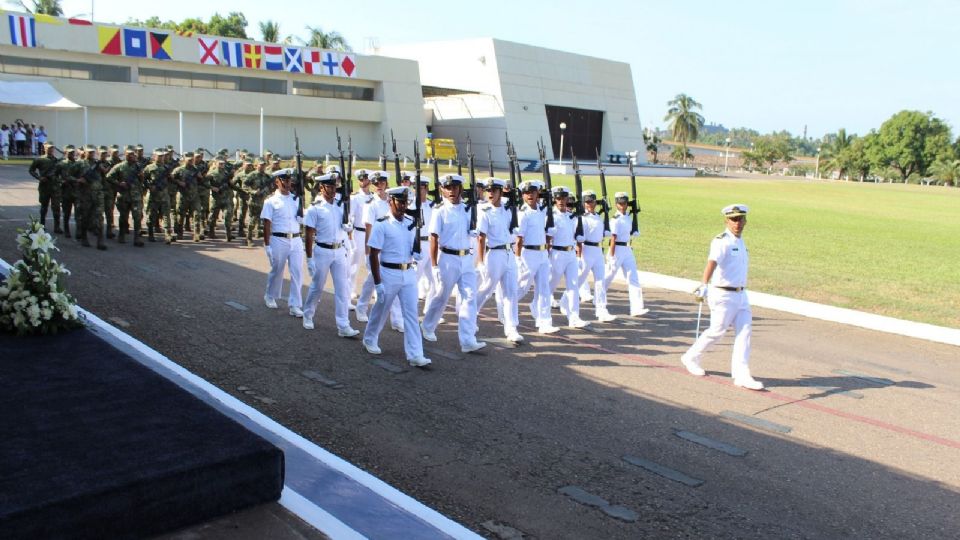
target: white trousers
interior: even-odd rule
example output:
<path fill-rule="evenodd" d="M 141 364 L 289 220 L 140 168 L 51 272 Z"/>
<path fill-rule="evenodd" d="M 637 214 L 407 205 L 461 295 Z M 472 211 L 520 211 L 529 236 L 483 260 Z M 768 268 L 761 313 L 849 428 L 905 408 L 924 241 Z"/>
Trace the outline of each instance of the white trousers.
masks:
<path fill-rule="evenodd" d="M 359 280 L 361 270 L 365 268 L 365 243 L 366 235 L 365 231 L 353 229 L 352 236 L 353 249 L 351 253 L 349 271 L 351 290 L 351 295 L 356 292 L 358 294 L 361 281 Z"/>
<path fill-rule="evenodd" d="M 524 249 L 521 252 L 522 265 L 519 269 L 518 301 L 526 295 L 532 285 L 534 289 L 533 296 L 530 303 L 530 311 L 537 327 L 552 326 L 551 301 L 551 292 L 549 288 L 551 268 L 546 251 L 540 251 Z"/>
<path fill-rule="evenodd" d="M 435 288 L 435 281 L 432 276 L 432 262 L 429 256 L 429 241 L 421 241 L 421 251 L 422 259 L 417 264 L 418 298 L 428 299 Z"/>
<path fill-rule="evenodd" d="M 593 303 L 596 315 L 607 314 L 607 303 L 605 283 L 605 268 L 603 250 L 598 246 L 593 246 L 583 245 L 580 262 L 578 279 L 580 286 L 581 295 L 588 290 L 588 280 L 591 273 L 593 274 L 594 285 L 593 298 Z"/>
<path fill-rule="evenodd" d="M 708 293 L 707 300 L 710 311 L 710 325 L 683 356 L 684 360 L 691 360 L 699 364 L 702 354 L 722 338 L 729 326 L 734 325 L 735 335 L 731 363 L 731 376 L 735 378 L 749 374 L 749 359 L 751 348 L 752 320 L 752 314 L 747 293 L 743 291 L 739 292 L 729 291 L 710 286 Z"/>
<path fill-rule="evenodd" d="M 349 326 L 348 307 L 351 289 L 348 274 L 350 261 L 348 251 L 343 247 L 333 250 L 314 246 L 314 261 L 316 271 L 313 275 L 304 306 L 304 318 L 312 321 L 322 296 L 328 274 L 332 277 L 335 301 L 335 320 L 338 328 L 344 328 Z"/>
<path fill-rule="evenodd" d="M 551 250 L 550 257 L 551 276 L 549 285 L 550 297 L 557 288 L 562 278 L 565 282 L 565 291 L 561 298 L 561 312 L 566 315 L 570 326 L 579 319 L 579 282 L 578 278 L 579 270 L 578 260 L 574 250 L 565 251 Z"/>
<path fill-rule="evenodd" d="M 628 282 L 628 293 L 630 305 L 630 314 L 633 316 L 644 309 L 644 302 L 635 259 L 632 251 L 629 246 L 617 246 L 614 256 L 615 258 L 613 268 L 606 268 L 606 276 L 604 282 L 604 291 L 608 290 L 611 283 L 621 269 Z"/>
<path fill-rule="evenodd" d="M 486 270 L 483 276 L 477 295 L 477 308 L 478 312 L 496 289 L 498 296 L 498 300 L 502 301 L 504 328 L 504 332 L 506 336 L 516 333 L 518 324 L 518 301 L 517 296 L 518 272 L 515 258 L 512 251 L 505 249 L 488 250 L 485 263 Z"/>
<path fill-rule="evenodd" d="M 379 336 L 386 320 L 387 305 L 398 305 L 401 311 L 405 329 L 403 336 L 405 353 L 407 361 L 423 357 L 422 335 L 418 323 L 416 269 L 399 270 L 381 267 L 381 279 L 385 292 L 384 298 L 378 298 L 370 312 L 369 319 L 362 339 L 377 346 Z"/>
<path fill-rule="evenodd" d="M 425 309 L 423 323 L 424 329 L 430 332 L 435 332 L 444 309 L 451 294 L 456 286 L 460 296 L 460 300 L 458 308 L 458 336 L 461 347 L 476 342 L 477 324 L 477 282 L 477 275 L 473 263 L 474 259 L 472 254 L 461 256 L 440 252 L 438 260 L 441 276 L 438 293 L 430 297 Z"/>
<path fill-rule="evenodd" d="M 285 267 L 289 264 L 290 284 L 288 299 L 288 307 L 302 307 L 302 270 L 305 254 L 302 238 L 296 237 L 291 239 L 279 237 L 271 237 L 270 242 L 272 257 L 270 262 L 271 266 L 267 279 L 266 295 L 274 299 L 279 298 L 281 294 Z"/>
<path fill-rule="evenodd" d="M 357 302 L 356 309 L 356 313 L 361 314 L 368 314 L 371 299 L 375 290 L 375 285 L 373 281 L 373 277 L 369 270 L 369 260 L 367 266 L 367 274 L 363 282 Z M 399 325 L 403 320 L 401 309 L 400 300 L 395 300 L 390 307 L 390 317 L 391 323 L 395 326 Z"/>

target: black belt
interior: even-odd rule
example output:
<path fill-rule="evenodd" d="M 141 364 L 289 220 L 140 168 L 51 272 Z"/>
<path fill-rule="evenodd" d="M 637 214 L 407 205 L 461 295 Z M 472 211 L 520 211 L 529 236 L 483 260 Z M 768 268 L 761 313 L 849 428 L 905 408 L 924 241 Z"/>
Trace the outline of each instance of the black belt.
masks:
<path fill-rule="evenodd" d="M 583 244 L 587 246 L 599 247 L 600 246 L 600 242 L 598 242 L 584 241 Z"/>
<path fill-rule="evenodd" d="M 512 248 L 512 244 L 503 244 L 505 245 L 494 246 L 492 247 L 488 246 L 487 249 L 490 250 L 508 250 Z"/>
<path fill-rule="evenodd" d="M 385 268 L 397 270 L 405 270 L 413 268 L 415 263 L 397 263 L 381 262 L 380 265 Z"/>
<path fill-rule="evenodd" d="M 745 287 L 739 287 L 719 286 L 714 286 L 717 288 L 728 291 L 735 292 L 741 292 L 745 290 Z"/>
<path fill-rule="evenodd" d="M 618 246 L 628 246 L 628 242 L 615 242 L 615 245 Z"/>
<path fill-rule="evenodd" d="M 330 243 L 328 243 L 316 242 L 316 245 L 322 248 L 332 250 L 337 249 L 343 246 L 343 242 L 334 243 L 336 244 Z"/>
<path fill-rule="evenodd" d="M 444 247 L 440 247 L 442 252 L 447 254 L 461 256 L 465 256 L 470 253 L 470 249 L 461 250 L 457 250 Z"/>
<path fill-rule="evenodd" d="M 537 251 L 545 250 L 547 246 L 543 245 L 523 245 L 522 248 L 525 249 Z"/>
<path fill-rule="evenodd" d="M 273 232 L 270 236 L 277 237 L 278 237 L 290 239 L 298 237 L 300 237 L 300 233 L 283 233 Z"/>
<path fill-rule="evenodd" d="M 366 231 L 365 227 L 360 227 L 354 226 L 354 229 L 355 231 L 366 232 Z"/>
<path fill-rule="evenodd" d="M 565 252 L 573 250 L 573 246 L 561 246 L 553 245 L 550 249 L 557 251 L 561 251 Z"/>

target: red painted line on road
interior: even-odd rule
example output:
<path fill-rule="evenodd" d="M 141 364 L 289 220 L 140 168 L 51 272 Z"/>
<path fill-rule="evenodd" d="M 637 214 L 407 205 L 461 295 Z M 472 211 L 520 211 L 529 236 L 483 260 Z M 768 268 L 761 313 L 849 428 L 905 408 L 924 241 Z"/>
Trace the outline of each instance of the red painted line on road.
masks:
<path fill-rule="evenodd" d="M 801 407 L 876 427 L 882 429 L 951 448 L 960 449 L 960 441 L 946 438 L 922 432 L 887 422 L 839 410 L 807 401 L 801 401 L 796 398 L 768 390 L 754 393 L 759 396 L 782 402 L 788 402 Z M 634 362 L 652 367 L 656 367 L 687 375 L 687 371 L 684 367 L 664 363 L 639 355 L 611 350 L 596 344 L 586 342 L 573 338 L 554 334 L 553 337 L 591 349 L 623 357 Z M 712 376 L 696 377 L 697 379 L 730 387 L 734 387 L 733 383 L 726 378 Z"/>

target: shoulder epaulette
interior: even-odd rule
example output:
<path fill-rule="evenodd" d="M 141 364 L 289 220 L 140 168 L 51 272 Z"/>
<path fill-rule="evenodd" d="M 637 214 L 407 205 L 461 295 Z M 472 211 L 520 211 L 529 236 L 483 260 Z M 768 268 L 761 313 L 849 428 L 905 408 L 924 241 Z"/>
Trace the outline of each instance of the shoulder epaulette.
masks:
<path fill-rule="evenodd" d="M 726 232 L 723 232 L 716 236 L 715 239 L 723 239 L 726 234 Z"/>
<path fill-rule="evenodd" d="M 389 216 L 385 216 L 381 217 L 376 220 L 377 222 L 381 222 L 385 221 L 388 217 Z"/>

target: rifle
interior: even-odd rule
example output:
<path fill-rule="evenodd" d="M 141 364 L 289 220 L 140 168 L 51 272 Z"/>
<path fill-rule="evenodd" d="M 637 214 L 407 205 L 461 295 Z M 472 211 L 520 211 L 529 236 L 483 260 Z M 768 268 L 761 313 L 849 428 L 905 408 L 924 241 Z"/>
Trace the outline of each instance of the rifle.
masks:
<path fill-rule="evenodd" d="M 607 190 L 605 176 L 605 172 L 600 159 L 599 149 L 597 149 L 597 163 L 599 171 L 602 197 L 601 206 L 604 215 L 603 220 L 604 230 L 605 232 L 610 231 L 609 220 L 609 208 L 607 200 Z"/>
<path fill-rule="evenodd" d="M 341 138 L 337 127 L 336 129 L 337 147 L 339 155 L 339 163 L 342 188 L 341 191 L 341 199 L 343 202 L 343 213 L 341 223 L 345 225 L 349 224 L 350 214 L 350 204 L 349 177 L 344 177 L 345 169 L 344 156 Z"/>
<path fill-rule="evenodd" d="M 574 238 L 582 238 L 584 233 L 583 224 L 583 211 L 584 207 L 583 202 L 583 186 L 582 179 L 578 163 L 575 155 L 572 155 L 572 163 L 574 171 L 575 181 L 575 187 L 577 200 L 574 211 L 577 217 L 577 223 L 574 235 Z"/>
<path fill-rule="evenodd" d="M 513 165 L 513 156 L 511 150 L 511 144 L 507 133 L 506 140 L 507 158 L 510 175 L 510 180 L 511 186 L 509 200 L 511 215 L 510 230 L 511 232 L 518 227 L 518 198 L 519 186 L 516 180 L 516 171 Z"/>
<path fill-rule="evenodd" d="M 430 193 L 432 197 L 434 206 L 438 206 L 442 203 L 439 186 L 439 177 L 438 161 L 436 153 L 436 146 L 435 141 L 432 141 L 433 170 L 434 174 L 433 182 L 433 187 Z"/>
<path fill-rule="evenodd" d="M 414 139 L 414 155 L 415 175 L 414 182 L 416 213 L 414 217 L 416 230 L 412 248 L 413 253 L 417 254 L 421 253 L 421 243 L 420 239 L 423 222 L 422 200 L 420 187 L 421 169 L 421 165 L 418 141 Z"/>
<path fill-rule="evenodd" d="M 471 140 L 468 133 L 467 138 L 467 152 L 469 175 L 470 182 L 468 192 L 467 203 L 469 207 L 470 215 L 469 230 L 472 231 L 476 229 L 477 221 L 477 202 L 475 166 L 475 162 Z"/>
<path fill-rule="evenodd" d="M 382 134 L 382 151 L 379 157 L 379 170 L 384 171 L 386 168 L 387 157 L 386 156 L 386 146 L 385 135 Z"/>
<path fill-rule="evenodd" d="M 402 185 L 402 176 L 399 155 L 397 149 L 397 142 L 394 136 L 393 130 L 391 129 L 392 148 L 394 155 L 394 161 L 396 178 L 397 186 Z"/>
<path fill-rule="evenodd" d="M 545 185 L 546 197 L 546 207 L 547 211 L 546 222 L 546 229 L 554 228 L 554 223 L 551 197 L 552 199 L 552 181 L 546 159 L 545 147 L 541 139 L 538 143 L 538 147 L 539 157 L 542 164 L 542 173 Z"/>
<path fill-rule="evenodd" d="M 489 175 L 490 177 L 494 177 L 494 166 L 492 158 L 492 151 L 490 146 L 488 143 L 488 157 L 489 171 Z"/>
<path fill-rule="evenodd" d="M 352 168 L 355 155 L 352 146 L 352 136 L 348 131 L 348 154 L 347 169 L 345 173 L 347 178 L 352 178 Z M 343 172 L 343 170 L 340 171 Z"/>
<path fill-rule="evenodd" d="M 459 153 L 459 148 L 460 147 L 456 146 L 456 155 L 458 175 L 463 176 L 463 173 L 461 159 Z"/>
<path fill-rule="evenodd" d="M 632 160 L 628 160 L 628 167 L 631 178 L 631 199 L 629 205 L 631 210 L 632 222 L 631 234 L 639 232 L 638 222 L 638 218 L 637 214 L 640 212 L 640 208 L 637 202 L 636 180 Z"/>
<path fill-rule="evenodd" d="M 300 149 L 299 140 L 296 129 L 295 130 L 295 152 L 296 174 L 296 193 L 298 201 L 297 217 L 302 219 L 304 210 L 303 205 L 305 194 L 304 176 L 302 168 L 302 154 Z"/>

